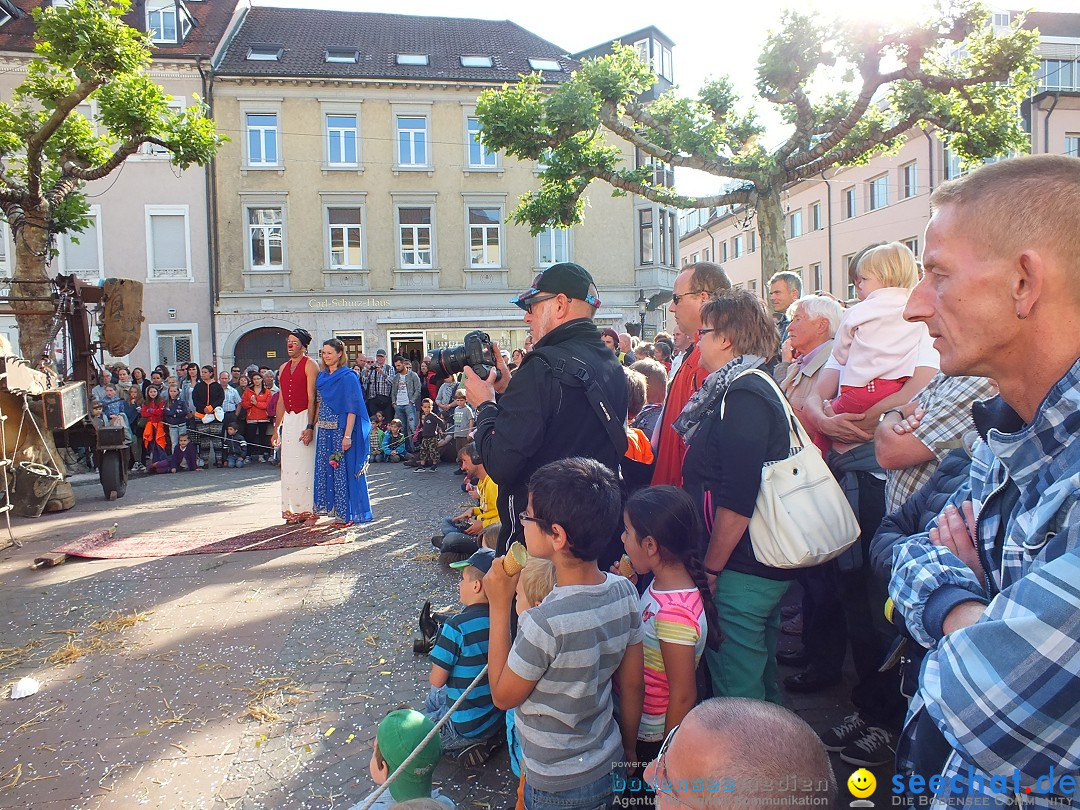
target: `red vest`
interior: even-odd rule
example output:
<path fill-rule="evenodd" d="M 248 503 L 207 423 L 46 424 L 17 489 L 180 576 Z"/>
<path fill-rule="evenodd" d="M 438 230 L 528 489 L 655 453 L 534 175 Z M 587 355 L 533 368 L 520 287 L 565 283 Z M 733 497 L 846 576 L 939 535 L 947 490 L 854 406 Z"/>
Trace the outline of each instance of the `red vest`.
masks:
<path fill-rule="evenodd" d="M 292 413 L 300 413 L 308 410 L 310 404 L 308 398 L 308 386 L 306 372 L 306 364 L 311 361 L 305 354 L 293 371 L 291 368 L 291 360 L 284 364 L 279 374 L 279 385 L 280 395 L 283 399 L 285 412 Z"/>

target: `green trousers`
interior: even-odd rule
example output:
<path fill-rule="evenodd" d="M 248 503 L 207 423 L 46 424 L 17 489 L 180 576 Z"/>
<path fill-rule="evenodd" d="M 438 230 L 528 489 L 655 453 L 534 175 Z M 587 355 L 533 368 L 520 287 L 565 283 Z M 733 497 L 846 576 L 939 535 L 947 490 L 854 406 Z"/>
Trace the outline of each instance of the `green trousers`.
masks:
<path fill-rule="evenodd" d="M 706 649 L 706 655 L 715 697 L 746 697 L 781 704 L 782 699 L 777 680 L 776 652 L 780 621 L 780 603 L 791 581 L 777 581 L 743 573 L 724 570 L 717 579 L 714 599 L 718 612 L 723 639 L 719 650 Z"/>

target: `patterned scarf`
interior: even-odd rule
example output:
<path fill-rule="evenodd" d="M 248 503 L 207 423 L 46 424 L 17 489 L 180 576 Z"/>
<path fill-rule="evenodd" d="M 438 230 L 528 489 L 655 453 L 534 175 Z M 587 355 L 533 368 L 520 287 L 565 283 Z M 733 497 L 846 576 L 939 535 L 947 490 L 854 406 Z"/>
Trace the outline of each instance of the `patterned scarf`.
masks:
<path fill-rule="evenodd" d="M 704 381 L 701 388 L 695 392 L 673 424 L 673 429 L 689 444 L 701 423 L 718 411 L 724 395 L 730 384 L 739 374 L 762 365 L 765 358 L 749 354 L 735 357 L 721 368 L 711 373 Z"/>

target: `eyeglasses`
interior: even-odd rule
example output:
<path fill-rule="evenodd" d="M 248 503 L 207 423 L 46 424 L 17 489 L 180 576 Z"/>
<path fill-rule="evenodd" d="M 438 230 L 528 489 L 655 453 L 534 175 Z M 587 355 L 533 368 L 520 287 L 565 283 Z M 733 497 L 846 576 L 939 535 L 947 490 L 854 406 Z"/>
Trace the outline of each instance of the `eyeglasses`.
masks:
<path fill-rule="evenodd" d="M 545 527 L 550 525 L 548 521 L 530 515 L 525 511 L 523 511 L 518 514 L 519 519 L 524 523 L 529 522 L 536 523 L 538 526 Z"/>
<path fill-rule="evenodd" d="M 553 294 L 555 295 L 540 296 L 521 303 L 524 304 L 524 311 L 531 314 L 533 307 L 537 304 L 556 298 L 560 294 Z"/>
<path fill-rule="evenodd" d="M 700 807 L 700 804 L 691 804 L 680 799 L 673 790 L 674 785 L 667 775 L 666 754 L 673 737 L 680 726 L 678 724 L 669 731 L 659 750 L 655 762 L 656 764 L 650 786 L 657 795 L 662 794 L 668 797 L 680 806 L 689 807 Z"/>
<path fill-rule="evenodd" d="M 705 335 L 717 331 L 713 328 L 699 328 L 697 331 L 697 335 L 699 339 Z"/>
<path fill-rule="evenodd" d="M 706 293 L 702 290 L 693 290 L 680 294 L 672 294 L 672 302 L 676 305 L 680 304 L 681 299 L 689 295 L 698 295 Z"/>

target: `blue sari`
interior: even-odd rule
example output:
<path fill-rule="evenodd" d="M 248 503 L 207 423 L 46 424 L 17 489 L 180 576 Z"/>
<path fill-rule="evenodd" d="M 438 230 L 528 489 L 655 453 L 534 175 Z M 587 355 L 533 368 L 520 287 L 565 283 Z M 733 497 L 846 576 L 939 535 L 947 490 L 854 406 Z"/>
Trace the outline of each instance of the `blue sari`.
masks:
<path fill-rule="evenodd" d="M 373 520 L 366 479 L 366 467 L 369 449 L 370 422 L 357 375 L 350 369 L 343 367 L 333 372 L 319 371 L 316 382 L 319 404 L 315 462 L 314 503 L 316 514 L 336 516 L 336 520 L 355 523 L 366 522 Z M 349 413 L 355 414 L 351 445 L 334 468 L 330 463 L 332 454 L 342 452 L 347 417 Z"/>

